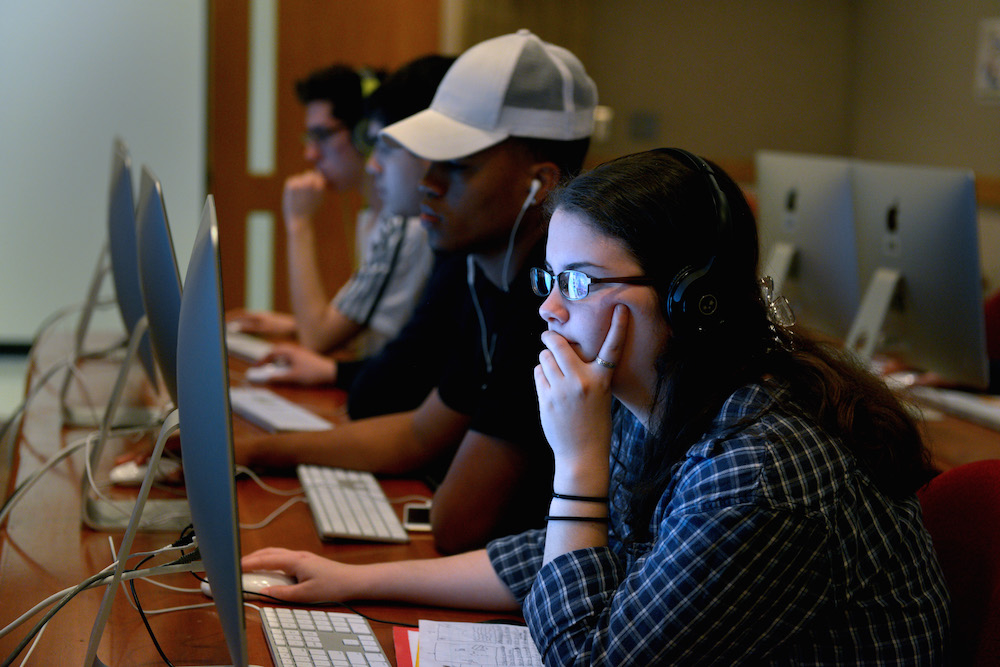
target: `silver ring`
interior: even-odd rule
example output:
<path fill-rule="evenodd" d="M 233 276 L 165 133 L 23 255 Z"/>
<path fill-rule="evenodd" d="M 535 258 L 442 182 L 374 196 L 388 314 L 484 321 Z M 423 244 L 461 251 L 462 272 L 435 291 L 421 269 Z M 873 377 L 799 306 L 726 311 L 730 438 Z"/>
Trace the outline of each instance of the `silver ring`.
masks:
<path fill-rule="evenodd" d="M 598 364 L 609 369 L 613 369 L 617 366 L 614 362 L 610 362 L 603 359 L 598 356 L 595 360 Z"/>

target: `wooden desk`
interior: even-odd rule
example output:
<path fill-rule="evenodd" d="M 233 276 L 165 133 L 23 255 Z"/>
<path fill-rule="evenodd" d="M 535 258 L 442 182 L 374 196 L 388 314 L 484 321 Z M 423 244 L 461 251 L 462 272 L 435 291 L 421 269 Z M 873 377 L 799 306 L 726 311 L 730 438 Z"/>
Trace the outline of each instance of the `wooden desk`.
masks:
<path fill-rule="evenodd" d="M 48 596 L 78 583 L 113 560 L 107 534 L 81 528 L 79 483 L 83 472 L 80 454 L 54 468 L 17 506 L 0 534 L 0 628 Z M 262 530 L 241 530 L 243 552 L 271 545 L 313 551 L 345 562 L 360 563 L 436 556 L 430 536 L 415 534 L 407 546 L 351 543 L 324 544 L 316 537 L 308 507 L 299 503 Z M 228 659 L 214 608 L 151 616 L 150 625 L 174 664 L 224 664 Z M 104 588 L 83 593 L 54 617 L 33 656 L 36 664 L 81 665 Z M 62 430 L 56 393 L 47 391 L 31 407 L 21 428 L 17 480 L 23 479 L 83 432 Z M 936 462 L 942 469 L 985 458 L 1000 458 L 1000 433 L 950 418 L 927 422 L 925 428 Z M 137 613 L 128 605 L 125 591 L 119 591 L 99 655 L 109 665 L 162 665 Z M 386 604 L 358 604 L 357 610 L 392 623 L 415 623 L 419 618 L 474 621 L 501 616 L 477 612 Z M 237 484 L 242 523 L 258 523 L 287 499 L 266 492 L 247 479 Z M 333 392 L 279 387 L 278 391 L 334 421 L 344 420 L 342 397 Z M 151 609 L 205 602 L 200 593 L 174 593 L 143 582 L 136 583 L 144 608 Z M 272 664 L 256 611 L 246 611 L 250 659 L 253 664 Z M 382 482 L 389 498 L 429 493 L 421 482 L 391 478 Z M 139 534 L 134 545 L 134 552 L 156 549 L 174 540 L 174 536 L 163 534 Z M 40 615 L 0 640 L 0 659 L 8 655 Z M 390 660 L 395 660 L 390 624 L 371 624 Z M 86 369 L 88 376 L 112 381 L 113 366 L 94 361 Z M 174 575 L 158 580 L 195 589 L 198 583 L 189 575 Z M 234 432 L 237 439 L 259 431 L 247 422 L 234 417 Z M 265 481 L 282 489 L 296 488 L 297 481 L 289 478 L 269 478 Z M 240 384 L 245 364 L 232 360 L 231 382 Z M 130 446 L 116 440 L 105 457 L 105 469 L 116 451 Z"/>
<path fill-rule="evenodd" d="M 936 468 L 942 471 L 970 462 L 989 459 L 1000 459 L 1000 433 L 979 425 L 948 416 L 926 420 L 923 425 L 923 431 Z"/>
<path fill-rule="evenodd" d="M 113 561 L 108 535 L 80 527 L 80 482 L 83 471 L 82 454 L 77 454 L 50 471 L 18 504 L 0 533 L 0 627 L 5 626 L 46 597 L 84 580 Z M 413 534 L 410 544 L 323 543 L 316 536 L 308 506 L 300 502 L 264 528 L 240 531 L 244 553 L 269 545 L 313 551 L 346 562 L 361 563 L 437 556 L 430 534 Z M 214 607 L 148 617 L 159 642 L 174 664 L 226 664 L 228 657 Z M 104 587 L 80 594 L 52 619 L 33 656 L 33 664 L 81 665 Z M 28 476 L 65 445 L 87 431 L 66 431 L 61 427 L 57 392 L 43 392 L 31 406 L 22 425 L 16 476 L 18 482 Z M 126 590 L 119 590 L 98 656 L 111 665 L 162 665 L 138 614 L 129 606 Z M 394 623 L 416 623 L 419 618 L 474 621 L 505 616 L 468 611 L 373 603 L 354 605 L 360 612 Z M 260 522 L 288 499 L 262 490 L 251 480 L 238 482 L 240 518 L 245 525 Z M 343 420 L 342 397 L 333 392 L 290 388 L 278 390 L 332 420 Z M 141 581 L 136 584 L 143 608 L 152 609 L 207 602 L 200 593 L 175 593 Z M 256 611 L 246 610 L 248 644 L 251 664 L 272 665 Z M 382 483 L 390 499 L 413 494 L 430 495 L 423 482 L 389 478 Z M 133 553 L 155 549 L 171 543 L 177 535 L 147 533 L 136 536 Z M 0 659 L 6 658 L 39 618 L 41 613 L 0 641 Z M 391 624 L 371 623 L 389 659 L 395 661 Z M 157 578 L 178 587 L 197 588 L 198 583 L 189 573 Z M 237 439 L 260 431 L 234 416 L 234 435 Z M 286 490 L 299 486 L 294 478 L 266 478 L 267 483 Z M 103 468 L 107 468 L 115 453 L 130 445 L 113 440 L 106 453 Z M 243 364 L 231 360 L 231 383 L 241 383 Z M 99 377 L 108 371 L 99 366 L 84 370 Z M 118 544 L 121 534 L 112 535 Z"/>

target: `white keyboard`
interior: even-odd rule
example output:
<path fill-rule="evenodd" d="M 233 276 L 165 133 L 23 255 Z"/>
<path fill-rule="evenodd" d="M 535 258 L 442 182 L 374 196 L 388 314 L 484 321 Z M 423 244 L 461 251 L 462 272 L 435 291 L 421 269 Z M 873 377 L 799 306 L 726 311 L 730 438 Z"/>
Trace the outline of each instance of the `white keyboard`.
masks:
<path fill-rule="evenodd" d="M 372 666 L 379 667 L 391 667 L 388 660 L 366 620 L 358 614 L 301 609 L 263 607 L 261 617 L 268 645 L 275 663 L 279 667 L 317 666 L 350 667 Z"/>
<path fill-rule="evenodd" d="M 260 361 L 270 353 L 273 345 L 267 340 L 237 331 L 227 331 L 225 337 L 228 352 L 247 361 L 254 362 Z"/>
<path fill-rule="evenodd" d="M 409 537 L 375 477 L 372 473 L 301 464 L 297 468 L 298 478 L 306 494 L 318 533 L 322 539 L 351 539 L 384 542 L 409 542 Z"/>
<path fill-rule="evenodd" d="M 255 387 L 236 386 L 230 388 L 230 398 L 233 412 L 262 428 L 271 432 L 317 431 L 328 430 L 334 427 L 332 423 L 316 415 L 307 409 L 265 388 Z"/>
<path fill-rule="evenodd" d="M 958 418 L 973 422 L 996 431 L 1000 431 L 1000 397 L 985 395 L 979 395 L 951 389 L 920 386 L 915 386 L 910 388 L 911 393 L 917 398 L 931 407 Z"/>

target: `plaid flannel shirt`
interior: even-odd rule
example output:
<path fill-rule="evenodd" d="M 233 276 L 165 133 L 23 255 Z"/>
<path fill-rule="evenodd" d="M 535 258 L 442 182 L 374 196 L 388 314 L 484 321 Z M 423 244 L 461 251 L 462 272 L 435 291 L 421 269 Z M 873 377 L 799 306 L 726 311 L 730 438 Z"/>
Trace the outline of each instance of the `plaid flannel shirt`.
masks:
<path fill-rule="evenodd" d="M 523 605 L 526 621 L 547 665 L 759 664 L 774 665 L 888 664 L 929 665 L 945 662 L 949 596 L 915 497 L 895 502 L 877 490 L 845 449 L 797 410 L 786 390 L 752 384 L 729 397 L 708 434 L 675 467 L 651 522 L 652 540 L 643 544 L 627 541 L 630 531 L 619 508 L 627 506 L 636 456 L 646 433 L 626 410 L 618 409 L 612 446 L 612 513 L 608 547 L 568 552 L 542 567 L 544 529 L 494 541 L 487 548 L 494 568 Z"/>

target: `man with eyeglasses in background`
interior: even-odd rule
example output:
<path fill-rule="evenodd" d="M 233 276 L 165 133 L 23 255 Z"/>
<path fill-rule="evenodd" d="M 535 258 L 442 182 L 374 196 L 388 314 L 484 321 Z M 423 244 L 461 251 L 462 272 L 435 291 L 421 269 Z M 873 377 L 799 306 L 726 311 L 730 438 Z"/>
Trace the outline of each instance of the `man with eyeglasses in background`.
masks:
<path fill-rule="evenodd" d="M 431 270 L 432 256 L 424 231 L 415 220 L 400 224 L 396 211 L 383 211 L 379 201 L 359 213 L 356 235 L 359 267 L 330 302 L 320 277 L 324 251 L 316 246 L 315 223 L 327 189 L 339 192 L 370 189 L 370 181 L 365 172 L 366 154 L 370 148 L 365 131 L 366 99 L 379 87 L 380 79 L 374 73 L 337 64 L 316 71 L 295 83 L 295 91 L 305 110 L 304 157 L 314 168 L 289 177 L 285 183 L 282 206 L 286 233 L 292 314 L 241 310 L 230 314 L 229 320 L 242 331 L 270 336 L 297 336 L 299 344 L 312 351 L 349 358 L 363 358 L 377 353 L 406 323 Z"/>
<path fill-rule="evenodd" d="M 452 329 L 461 309 L 466 268 L 464 255 L 435 251 L 433 268 L 424 292 L 415 306 L 391 289 L 392 301 L 379 310 L 391 312 L 399 308 L 413 309 L 413 314 L 400 333 L 375 355 L 355 360 L 335 359 L 294 343 L 277 342 L 261 365 L 278 362 L 279 370 L 268 373 L 264 379 L 269 382 L 311 385 L 333 385 L 348 392 L 348 415 L 354 419 L 409 410 L 419 405 L 435 385 L 451 344 L 439 332 Z M 400 146 L 390 144 L 378 136 L 381 129 L 428 107 L 441 80 L 455 58 L 432 54 L 415 59 L 393 72 L 367 100 L 364 128 L 372 148 L 366 167 L 382 205 L 382 217 L 375 233 L 384 237 L 386 245 L 398 248 L 402 245 L 394 240 L 410 226 L 416 226 L 415 233 L 427 238 L 419 219 L 420 192 L 417 187 L 428 167 L 428 161 L 419 158 Z M 394 273 L 392 280 L 409 280 L 412 272 L 402 265 Z M 368 282 L 358 281 L 358 291 L 367 292 Z"/>

